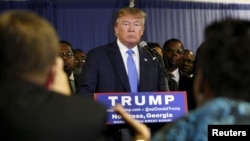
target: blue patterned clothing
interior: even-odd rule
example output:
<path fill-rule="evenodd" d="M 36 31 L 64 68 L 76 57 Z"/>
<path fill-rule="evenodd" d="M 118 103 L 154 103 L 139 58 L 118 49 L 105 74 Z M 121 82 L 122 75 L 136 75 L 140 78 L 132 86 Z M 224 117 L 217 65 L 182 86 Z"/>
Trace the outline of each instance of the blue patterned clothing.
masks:
<path fill-rule="evenodd" d="M 250 124 L 250 103 L 243 101 L 239 101 L 231 100 L 227 98 L 217 98 L 212 100 L 196 110 L 189 113 L 188 116 L 182 118 L 170 124 L 165 126 L 154 135 L 152 141 L 208 141 L 208 125 L 212 125 L 225 124 L 229 125 L 236 124 Z"/>

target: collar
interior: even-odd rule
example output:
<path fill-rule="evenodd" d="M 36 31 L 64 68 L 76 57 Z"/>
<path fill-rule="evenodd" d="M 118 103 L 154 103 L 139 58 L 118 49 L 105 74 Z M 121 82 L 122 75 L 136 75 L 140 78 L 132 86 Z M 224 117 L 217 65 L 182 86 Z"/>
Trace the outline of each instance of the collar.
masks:
<path fill-rule="evenodd" d="M 74 76 L 73 71 L 69 77 L 69 80 L 73 80 L 74 82 Z"/>
<path fill-rule="evenodd" d="M 121 43 L 119 39 L 117 39 L 117 43 L 120 51 L 122 54 L 128 54 L 125 52 L 129 49 Z M 137 45 L 132 48 L 130 49 L 134 51 L 134 55 L 137 56 L 139 55 L 139 51 Z"/>
<path fill-rule="evenodd" d="M 178 75 L 179 77 L 179 69 L 178 68 L 173 71 L 172 72 L 172 73 L 175 77 L 176 79 Z"/>

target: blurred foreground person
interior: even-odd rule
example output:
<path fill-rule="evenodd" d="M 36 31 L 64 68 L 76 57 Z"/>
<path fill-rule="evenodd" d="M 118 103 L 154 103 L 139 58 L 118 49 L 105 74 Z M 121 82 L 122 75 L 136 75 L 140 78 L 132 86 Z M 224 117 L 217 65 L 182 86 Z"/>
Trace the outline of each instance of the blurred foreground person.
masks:
<path fill-rule="evenodd" d="M 59 51 L 58 37 L 54 29 L 45 19 L 30 11 L 13 10 L 0 14 L 0 64 L 4 66 L 0 71 L 0 132 L 1 140 L 8 141 L 85 141 L 104 139 L 102 134 L 105 129 L 106 113 L 103 105 L 96 103 L 91 99 L 80 96 L 70 96 L 70 90 L 66 75 L 63 70 L 63 63 L 62 58 L 58 57 Z"/>
<path fill-rule="evenodd" d="M 198 141 L 204 141 L 208 140 L 208 125 L 216 124 L 225 125 L 233 125 L 250 124 L 250 87 L 248 87 L 250 83 L 250 21 L 229 19 L 225 19 L 227 20 L 214 22 L 205 29 L 205 41 L 197 52 L 195 66 L 194 85 L 195 95 L 199 108 L 191 112 L 186 116 L 170 124 L 165 126 L 155 134 L 152 141 L 183 141 L 187 140 Z M 132 119 L 127 117 L 128 115 L 120 105 L 117 105 L 114 109 L 123 116 L 126 122 L 136 131 L 135 138 L 137 139 L 150 140 L 150 134 L 145 125 Z"/>

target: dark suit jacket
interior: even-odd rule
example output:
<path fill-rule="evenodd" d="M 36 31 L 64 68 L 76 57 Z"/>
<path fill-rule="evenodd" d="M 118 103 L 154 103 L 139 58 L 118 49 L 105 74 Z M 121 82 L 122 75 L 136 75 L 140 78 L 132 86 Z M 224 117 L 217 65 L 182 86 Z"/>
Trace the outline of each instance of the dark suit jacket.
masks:
<path fill-rule="evenodd" d="M 179 69 L 179 76 L 180 76 L 179 80 L 179 84 L 177 87 L 177 82 L 173 79 L 170 77 L 169 76 L 168 82 L 170 87 L 170 91 L 186 91 L 187 96 L 188 110 L 192 110 L 196 108 L 196 103 L 193 91 L 193 77 L 189 77 L 181 71 Z"/>
<path fill-rule="evenodd" d="M 48 91 L 42 87 L 33 84 L 23 80 L 12 79 L 12 80 L 5 79 L 4 81 L 0 81 L 0 127 L 0 136 L 1 140 L 16 141 L 90 141 L 99 139 L 103 139 L 102 132 L 107 129 L 105 124 L 106 120 L 106 111 L 103 105 L 95 102 L 91 99 L 79 95 L 77 96 L 64 96 L 60 94 Z"/>
<path fill-rule="evenodd" d="M 196 103 L 193 91 L 193 77 L 189 77 L 185 74 L 179 70 L 180 78 L 179 83 L 178 90 L 182 91 L 186 91 L 187 93 L 187 94 L 188 110 L 192 110 L 196 108 Z"/>
<path fill-rule="evenodd" d="M 77 87 L 77 94 L 82 94 L 92 92 L 130 92 L 130 89 L 128 77 L 126 71 L 120 51 L 116 41 L 115 42 L 90 50 L 87 55 L 85 64 L 84 65 L 82 73 L 79 80 L 79 84 Z M 159 91 L 166 91 L 166 83 L 164 74 L 163 69 L 160 64 L 156 61 L 144 51 L 139 47 L 140 63 L 140 74 L 139 87 L 138 91 L 142 92 Z"/>

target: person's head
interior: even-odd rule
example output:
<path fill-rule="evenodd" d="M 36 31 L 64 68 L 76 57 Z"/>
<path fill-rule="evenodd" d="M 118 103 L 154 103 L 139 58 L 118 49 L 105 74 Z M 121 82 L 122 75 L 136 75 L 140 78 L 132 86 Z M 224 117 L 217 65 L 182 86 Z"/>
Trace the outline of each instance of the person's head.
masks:
<path fill-rule="evenodd" d="M 182 60 L 184 48 L 183 44 L 180 40 L 173 38 L 168 40 L 164 43 L 163 48 L 164 49 L 166 56 L 165 54 L 167 62 L 166 63 L 168 67 L 167 70 L 169 71 L 173 71 L 179 67 Z"/>
<path fill-rule="evenodd" d="M 226 97 L 234 99 L 249 101 L 250 99 L 250 86 L 249 88 L 250 80 L 250 21 L 240 20 L 227 19 L 222 21 L 217 21 L 209 25 L 205 30 L 205 41 L 202 45 L 197 51 L 196 56 L 195 67 L 195 71 L 194 88 L 195 96 L 199 98 L 196 100 L 200 103 L 216 97 Z"/>
<path fill-rule="evenodd" d="M 182 71 L 183 72 L 187 74 L 188 75 L 193 74 L 193 69 L 195 58 L 195 56 L 191 50 L 185 49 L 183 53 L 182 63 L 181 64 L 180 68 Z"/>
<path fill-rule="evenodd" d="M 64 62 L 64 70 L 69 77 L 73 72 L 75 68 L 76 63 L 75 61 L 74 52 L 73 54 L 73 49 L 72 45 L 68 42 L 63 40 L 60 40 L 59 48 L 60 50 L 59 49 L 59 54 L 62 58 Z"/>
<path fill-rule="evenodd" d="M 0 75 L 7 77 L 15 77 L 29 80 L 36 83 L 44 86 L 49 84 L 53 74 L 52 69 L 56 62 L 56 58 L 58 55 L 58 37 L 52 25 L 43 18 L 36 14 L 30 11 L 18 10 L 13 10 L 11 11 L 6 11 L 0 15 L 0 45 L 1 43 L 0 52 L 0 63 L 2 67 Z"/>
<path fill-rule="evenodd" d="M 76 67 L 80 67 L 81 66 L 82 67 L 85 62 L 86 57 L 86 53 L 84 52 L 79 48 L 75 49 L 73 51 L 76 63 Z"/>
<path fill-rule="evenodd" d="M 154 49 L 160 56 L 161 57 L 163 58 L 163 50 L 160 45 L 159 43 L 152 42 L 148 42 L 147 44 L 149 48 Z"/>
<path fill-rule="evenodd" d="M 76 65 L 74 73 L 76 74 L 80 74 L 83 66 L 85 62 L 86 57 L 86 53 L 84 52 L 79 48 L 75 49 L 73 51 L 75 59 Z"/>
<path fill-rule="evenodd" d="M 115 18 L 114 29 L 116 37 L 117 37 L 122 44 L 129 48 L 131 48 L 135 46 L 139 43 L 144 32 L 146 16 L 146 13 L 138 8 L 126 7 L 121 9 L 116 13 Z"/>

